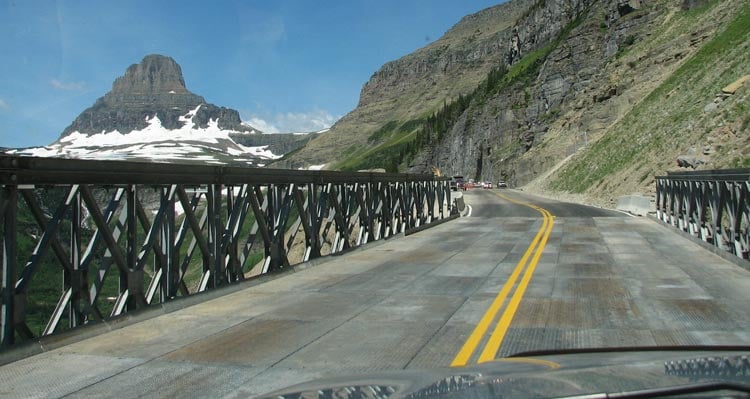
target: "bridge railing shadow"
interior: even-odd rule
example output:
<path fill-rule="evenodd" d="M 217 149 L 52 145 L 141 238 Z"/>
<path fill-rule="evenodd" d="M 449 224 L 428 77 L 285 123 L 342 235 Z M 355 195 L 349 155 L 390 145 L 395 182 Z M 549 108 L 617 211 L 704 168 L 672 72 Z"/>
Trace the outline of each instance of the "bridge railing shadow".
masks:
<path fill-rule="evenodd" d="M 293 264 L 336 253 L 373 241 L 386 238 L 451 216 L 449 180 L 431 175 L 287 170 L 197 165 L 186 165 L 0 156 L 0 228 L 2 264 L 2 304 L 0 337 L 3 348 L 175 299 L 284 269 Z"/>

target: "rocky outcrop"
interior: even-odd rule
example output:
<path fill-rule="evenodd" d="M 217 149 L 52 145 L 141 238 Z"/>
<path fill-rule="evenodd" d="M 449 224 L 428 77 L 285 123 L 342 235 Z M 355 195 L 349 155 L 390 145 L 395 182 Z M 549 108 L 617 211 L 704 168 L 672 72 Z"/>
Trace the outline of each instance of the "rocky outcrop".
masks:
<path fill-rule="evenodd" d="M 145 56 L 140 63 L 129 66 L 124 75 L 116 79 L 110 92 L 96 101 L 94 105 L 81 113 L 63 132 L 61 138 L 75 131 L 85 134 L 97 134 L 103 132 L 117 131 L 124 134 L 136 130 L 144 129 L 148 125 L 147 121 L 157 116 L 164 128 L 171 130 L 181 128 L 184 122 L 180 122 L 180 117 L 202 105 L 192 120 L 197 127 L 205 128 L 211 120 L 218 120 L 219 128 L 237 131 L 253 131 L 251 127 L 242 124 L 239 113 L 235 110 L 206 103 L 204 98 L 187 90 L 180 66 L 170 57 L 154 54 Z"/>
<path fill-rule="evenodd" d="M 442 79 L 455 79 L 471 70 L 482 70 L 485 74 L 493 66 L 514 64 L 524 55 L 544 45 L 557 36 L 563 27 L 582 13 L 593 0 L 553 0 L 546 1 L 516 0 L 492 7 L 463 19 L 442 38 L 434 43 L 412 54 L 386 64 L 379 69 L 362 88 L 358 106 L 362 107 L 387 97 L 399 96 L 411 91 L 416 87 L 427 87 L 439 84 Z"/>
<path fill-rule="evenodd" d="M 362 88 L 358 107 L 363 107 L 387 98 L 399 97 L 417 90 L 429 90 L 433 87 L 446 85 L 448 79 L 460 80 L 472 75 L 472 71 L 480 70 L 484 74 L 501 59 L 506 56 L 507 44 L 511 39 L 512 33 L 510 29 L 517 18 L 535 4 L 538 0 L 518 0 L 504 3 L 465 17 L 437 41 L 413 53 L 394 61 L 388 62 L 372 75 Z"/>
<path fill-rule="evenodd" d="M 360 96 L 359 106 L 363 107 L 386 98 L 397 97 L 409 92 L 415 87 L 426 87 L 440 85 L 442 80 L 459 79 L 474 70 L 481 70 L 481 78 L 493 67 L 501 65 L 512 65 L 529 53 L 549 43 L 556 38 L 565 26 L 579 17 L 595 0 L 518 0 L 501 4 L 464 18 L 442 38 L 428 46 L 398 60 L 387 63 L 377 71 L 363 87 Z"/>
<path fill-rule="evenodd" d="M 538 2 L 513 28 L 511 40 L 507 44 L 506 60 L 514 63 L 545 46 L 555 46 L 544 59 L 538 60 L 544 63 L 527 78 L 518 80 L 489 99 L 474 103 L 450 130 L 443 141 L 435 143 L 409 166 L 410 171 L 423 171 L 434 165 L 447 174 L 457 174 L 489 181 L 504 180 L 516 185 L 527 181 L 548 168 L 558 159 L 535 159 L 536 165 L 519 165 L 518 157 L 539 143 L 551 126 L 564 112 L 583 108 L 595 102 L 603 103 L 617 94 L 617 86 L 601 86 L 596 77 L 603 65 L 615 56 L 628 40 L 628 33 L 648 18 L 648 14 L 633 16 L 642 3 L 638 1 L 559 1 Z M 623 17 L 632 13 L 625 22 Z"/>
<path fill-rule="evenodd" d="M 687 10 L 703 6 L 707 3 L 708 0 L 682 0 L 682 1 L 681 5 L 683 10 Z"/>
<path fill-rule="evenodd" d="M 390 120 L 403 123 L 420 118 L 438 109 L 445 101 L 471 92 L 490 70 L 501 63 L 510 38 L 510 30 L 519 18 L 540 0 L 516 0 L 495 6 L 465 17 L 438 40 L 410 54 L 382 66 L 362 88 L 358 107 L 342 118 L 327 132 L 321 135 L 292 156 L 291 163 L 307 165 L 332 164 L 347 156 L 357 156 L 358 151 L 364 151 L 374 143 L 368 138 Z"/>
<path fill-rule="evenodd" d="M 355 157 L 366 152 L 367 147 L 380 144 L 369 137 L 388 123 L 403 124 L 426 117 L 438 110 L 446 103 L 474 91 L 493 68 L 512 67 L 525 57 L 555 44 L 563 30 L 573 24 L 586 25 L 588 30 L 585 35 L 576 30 L 565 44 L 565 50 L 556 52 L 557 62 L 545 64 L 542 83 L 519 86 L 513 89 L 521 93 L 520 97 L 512 93 L 500 95 L 488 110 L 488 120 L 477 124 L 477 117 L 467 118 L 470 131 L 476 131 L 478 124 L 491 129 L 491 134 L 484 130 L 482 139 L 465 132 L 467 142 L 486 142 L 485 149 L 512 146 L 519 139 L 527 150 L 548 128 L 549 122 L 559 114 L 559 105 L 573 93 L 579 93 L 589 87 L 591 78 L 603 61 L 612 58 L 628 39 L 626 19 L 636 25 L 646 0 L 514 0 L 486 9 L 464 18 L 437 41 L 413 53 L 386 64 L 377 71 L 362 88 L 358 107 L 339 121 L 329 131 L 294 155 L 296 161 L 312 164 L 327 163 L 340 158 L 342 153 Z M 469 176 L 477 170 L 474 154 L 479 149 L 463 150 L 457 158 L 471 161 L 475 166 L 460 173 Z M 426 148 L 422 158 L 411 165 L 413 170 L 429 163 L 441 163 L 445 161 L 427 156 L 434 149 Z M 503 95 L 512 98 L 512 103 L 503 103 Z M 503 120 L 493 120 L 500 114 L 505 115 Z M 482 162 L 493 159 L 484 154 Z M 444 143 L 432 143 L 445 148 Z M 566 65 L 557 70 L 555 65 Z M 455 169 L 466 167 L 456 164 Z M 516 124 L 511 129 L 507 123 Z"/>
<path fill-rule="evenodd" d="M 683 168 L 688 168 L 695 169 L 704 164 L 708 162 L 703 158 L 694 154 L 686 154 L 678 156 L 676 162 L 678 167 Z"/>
<path fill-rule="evenodd" d="M 267 146 L 269 150 L 275 154 L 285 154 L 291 152 L 300 148 L 312 140 L 317 137 L 318 133 L 309 133 L 305 134 L 291 133 L 279 133 L 275 134 L 230 134 L 229 136 L 237 143 L 244 146 L 251 147 Z"/>

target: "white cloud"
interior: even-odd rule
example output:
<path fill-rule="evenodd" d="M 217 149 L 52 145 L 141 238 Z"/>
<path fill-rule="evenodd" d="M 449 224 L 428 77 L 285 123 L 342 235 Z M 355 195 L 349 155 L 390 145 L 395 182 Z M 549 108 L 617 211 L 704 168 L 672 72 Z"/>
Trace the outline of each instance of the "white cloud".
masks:
<path fill-rule="evenodd" d="M 252 117 L 247 123 L 253 127 L 265 133 L 279 133 L 278 129 L 270 123 L 264 120 L 257 117 Z"/>
<path fill-rule="evenodd" d="M 287 113 L 279 115 L 278 114 L 276 122 L 284 130 L 292 132 L 302 132 L 317 131 L 329 128 L 338 119 L 324 110 L 314 110 L 307 113 Z"/>
<path fill-rule="evenodd" d="M 250 44 L 275 44 L 283 39 L 286 34 L 286 29 L 284 21 L 280 17 L 272 16 L 260 20 L 256 20 L 254 24 L 249 24 L 241 36 L 241 40 Z"/>
<path fill-rule="evenodd" d="M 54 88 L 59 90 L 74 91 L 79 91 L 85 88 L 85 82 L 64 82 L 54 78 L 50 80 L 50 85 Z"/>
<path fill-rule="evenodd" d="M 4 100 L 1 97 L 0 99 L 0 111 L 5 111 L 10 109 L 10 107 L 8 103 Z"/>
<path fill-rule="evenodd" d="M 277 133 L 281 132 L 286 133 L 309 132 L 314 132 L 326 129 L 335 123 L 338 118 L 332 115 L 326 110 L 316 109 L 311 111 L 298 113 L 290 112 L 276 114 L 270 117 L 262 117 L 253 115 L 247 123 L 260 130 L 267 133 Z"/>

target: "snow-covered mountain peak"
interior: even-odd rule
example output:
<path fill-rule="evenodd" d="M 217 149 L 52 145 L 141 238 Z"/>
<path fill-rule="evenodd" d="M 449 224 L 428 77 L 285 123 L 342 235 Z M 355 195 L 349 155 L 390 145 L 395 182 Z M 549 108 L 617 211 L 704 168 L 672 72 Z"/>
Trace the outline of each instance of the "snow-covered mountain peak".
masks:
<path fill-rule="evenodd" d="M 148 55 L 140 63 L 129 66 L 125 74 L 115 80 L 111 90 L 78 116 L 56 141 L 49 146 L 7 151 L 11 154 L 53 157 L 100 159 L 150 160 L 166 162 L 202 162 L 228 164 L 263 165 L 305 144 L 313 135 L 294 135 L 264 134 L 240 119 L 236 110 L 207 103 L 202 97 L 192 93 L 186 88 L 180 67 L 172 58 L 160 55 Z"/>

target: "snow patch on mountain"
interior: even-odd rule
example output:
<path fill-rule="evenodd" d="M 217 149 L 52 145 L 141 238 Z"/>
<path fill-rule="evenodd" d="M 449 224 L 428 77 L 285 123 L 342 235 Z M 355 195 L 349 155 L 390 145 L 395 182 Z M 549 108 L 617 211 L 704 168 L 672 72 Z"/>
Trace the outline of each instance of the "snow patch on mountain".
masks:
<path fill-rule="evenodd" d="M 266 161 L 278 159 L 282 156 L 275 154 L 265 146 L 249 147 L 238 144 L 229 135 L 259 134 L 230 130 L 220 129 L 218 119 L 211 119 L 205 128 L 198 127 L 193 119 L 202 105 L 195 107 L 185 115 L 178 118 L 184 124 L 178 129 L 167 130 L 156 115 L 146 119 L 147 127 L 124 134 L 116 130 L 88 135 L 75 131 L 65 136 L 50 146 L 15 150 L 8 152 L 17 155 L 90 159 L 146 159 L 164 161 L 187 160 L 222 164 L 230 162 L 241 162 L 252 164 L 260 160 Z"/>

